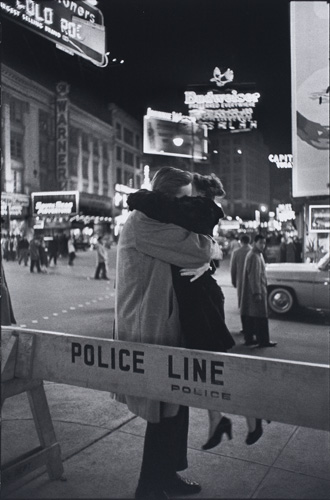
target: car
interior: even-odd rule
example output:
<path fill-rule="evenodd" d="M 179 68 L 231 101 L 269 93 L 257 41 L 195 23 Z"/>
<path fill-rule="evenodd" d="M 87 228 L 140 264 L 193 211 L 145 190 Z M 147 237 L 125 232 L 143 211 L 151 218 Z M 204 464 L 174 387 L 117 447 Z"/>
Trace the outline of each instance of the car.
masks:
<path fill-rule="evenodd" d="M 298 306 L 317 310 L 330 311 L 330 299 L 329 252 L 322 257 L 318 263 L 272 263 L 266 265 L 266 271 L 268 287 L 268 304 L 271 311 L 281 315 L 288 313 Z"/>

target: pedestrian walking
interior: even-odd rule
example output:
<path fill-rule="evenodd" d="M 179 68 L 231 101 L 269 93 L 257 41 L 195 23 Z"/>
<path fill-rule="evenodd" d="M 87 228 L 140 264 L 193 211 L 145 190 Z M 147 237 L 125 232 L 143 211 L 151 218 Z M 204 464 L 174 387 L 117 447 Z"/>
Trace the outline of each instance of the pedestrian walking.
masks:
<path fill-rule="evenodd" d="M 107 265 L 108 255 L 107 250 L 104 244 L 103 243 L 103 239 L 100 235 L 97 240 L 96 249 L 96 264 L 97 264 L 94 278 L 96 279 L 100 279 L 100 273 L 102 279 L 108 280 L 107 273 Z"/>
<path fill-rule="evenodd" d="M 47 273 L 48 263 L 48 257 L 45 242 L 43 238 L 42 238 L 39 245 L 39 251 L 40 263 L 40 267 L 42 272 Z"/>
<path fill-rule="evenodd" d="M 21 239 L 20 243 L 19 260 L 18 259 L 19 266 L 23 260 L 26 267 L 28 265 L 29 251 L 29 243 L 26 237 L 25 236 Z"/>
<path fill-rule="evenodd" d="M 129 216 L 123 228 L 118 243 L 116 281 L 115 337 L 120 340 L 182 347 L 178 305 L 173 286 L 171 264 L 181 267 L 201 267 L 213 257 L 217 257 L 219 247 L 210 237 L 194 233 L 175 225 L 163 224 L 148 217 L 140 211 L 134 210 Z M 126 403 L 131 411 L 147 421 L 143 455 L 139 482 L 135 495 L 135 499 L 153 498 L 160 500 L 168 498 L 167 494 L 176 495 L 197 493 L 202 489 L 198 483 L 183 478 L 176 473 L 187 468 L 188 407 L 165 403 L 141 397 L 117 395 L 118 400 Z M 155 174 L 152 182 L 154 190 L 160 190 L 165 181 L 171 196 L 191 195 L 191 174 L 171 167 L 164 167 Z"/>
<path fill-rule="evenodd" d="M 57 259 L 59 251 L 59 240 L 57 235 L 56 235 L 51 239 L 49 240 L 48 245 L 48 249 L 49 267 L 51 264 L 52 259 L 55 267 L 57 264 Z"/>
<path fill-rule="evenodd" d="M 241 247 L 235 250 L 231 256 L 230 265 L 231 280 L 232 284 L 237 290 L 238 306 L 240 309 L 242 292 L 243 276 L 244 266 L 246 257 L 250 250 L 251 250 L 250 239 L 249 235 L 243 234 L 240 238 Z M 244 317 L 241 316 L 242 329 L 241 331 L 244 335 L 246 329 L 244 323 Z M 252 344 L 257 342 L 252 340 Z M 248 342 L 246 345 L 250 345 Z"/>
<path fill-rule="evenodd" d="M 30 255 L 30 272 L 33 273 L 34 271 L 34 267 L 38 268 L 37 269 L 38 274 L 39 273 L 41 272 L 40 263 L 40 256 L 39 249 L 40 243 L 38 239 L 34 238 L 30 241 L 29 251 Z"/>
<path fill-rule="evenodd" d="M 67 252 L 69 256 L 68 266 L 73 266 L 74 260 L 76 256 L 75 251 L 74 241 L 72 237 L 70 236 L 67 243 Z"/>

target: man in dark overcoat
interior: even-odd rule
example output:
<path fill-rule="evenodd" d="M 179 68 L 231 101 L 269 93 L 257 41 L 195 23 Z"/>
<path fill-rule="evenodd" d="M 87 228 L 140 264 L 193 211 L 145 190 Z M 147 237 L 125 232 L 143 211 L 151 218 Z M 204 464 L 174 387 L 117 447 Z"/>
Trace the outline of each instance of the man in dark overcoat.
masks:
<path fill-rule="evenodd" d="M 246 257 L 244 266 L 241 303 L 240 307 L 245 329 L 245 339 L 247 344 L 252 344 L 254 334 L 258 343 L 257 347 L 273 347 L 278 344 L 275 342 L 271 342 L 269 336 L 268 314 L 267 305 L 267 282 L 265 264 L 262 252 L 264 250 L 266 243 L 265 237 L 259 233 L 255 237 L 253 246 Z"/>

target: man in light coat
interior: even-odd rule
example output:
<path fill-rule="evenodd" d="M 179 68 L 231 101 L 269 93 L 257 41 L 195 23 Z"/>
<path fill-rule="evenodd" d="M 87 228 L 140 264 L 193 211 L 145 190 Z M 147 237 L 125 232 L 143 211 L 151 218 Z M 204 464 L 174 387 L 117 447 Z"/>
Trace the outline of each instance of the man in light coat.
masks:
<path fill-rule="evenodd" d="M 246 330 L 245 331 L 245 339 L 247 344 L 253 343 L 253 336 L 255 335 L 258 343 L 257 347 L 273 347 L 278 344 L 275 342 L 270 342 L 269 335 L 267 300 L 267 282 L 264 258 L 262 254 L 266 244 L 266 241 L 263 235 L 259 234 L 255 236 L 253 247 L 246 256 L 243 273 L 242 291 L 240 308 Z"/>
<path fill-rule="evenodd" d="M 243 234 L 240 239 L 241 246 L 232 253 L 230 263 L 231 280 L 232 284 L 237 290 L 238 306 L 240 309 L 242 291 L 243 277 L 243 273 L 245 261 L 247 255 L 252 248 L 250 244 L 250 238 L 248 234 Z M 241 315 L 242 329 L 242 333 L 245 333 L 244 319 Z M 247 340 L 245 344 L 250 345 Z"/>
<path fill-rule="evenodd" d="M 164 224 L 149 218 L 141 212 L 135 210 L 130 215 L 124 226 L 119 239 L 117 255 L 115 324 L 115 337 L 120 340 L 179 347 L 183 347 L 183 339 L 181 334 L 178 305 L 172 282 L 171 264 L 181 267 L 199 268 L 217 256 L 220 250 L 218 246 L 210 237 L 193 233 L 173 224 Z M 126 396 L 120 395 L 117 399 L 126 403 L 130 411 L 146 420 L 147 424 L 139 483 L 135 495 L 135 499 L 149 499 L 166 500 L 168 494 L 184 494 L 189 495 L 200 492 L 201 488 L 199 484 L 179 476 L 176 471 L 187 469 L 188 407 L 151 400 L 143 397 Z M 153 190 L 165 192 L 173 196 L 191 195 L 192 187 L 192 174 L 170 167 L 164 167 L 154 175 Z M 159 392 L 161 396 L 161 386 Z"/>

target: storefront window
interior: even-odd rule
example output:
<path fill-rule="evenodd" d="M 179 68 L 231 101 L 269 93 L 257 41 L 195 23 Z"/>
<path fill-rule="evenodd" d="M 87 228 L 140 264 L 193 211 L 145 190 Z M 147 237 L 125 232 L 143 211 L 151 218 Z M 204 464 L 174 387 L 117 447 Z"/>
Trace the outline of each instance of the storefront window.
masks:
<path fill-rule="evenodd" d="M 10 104 L 10 115 L 11 121 L 17 123 L 21 123 L 23 122 L 23 118 L 24 102 L 17 99 L 12 98 Z"/>
<path fill-rule="evenodd" d="M 108 146 L 106 142 L 103 142 L 102 147 L 103 158 L 106 159 L 108 159 Z"/>
<path fill-rule="evenodd" d="M 108 184 L 108 166 L 107 164 L 103 164 L 103 183 Z"/>
<path fill-rule="evenodd" d="M 41 165 L 43 165 L 47 164 L 48 160 L 48 144 L 46 143 L 40 142 L 39 149 L 39 160 Z"/>
<path fill-rule="evenodd" d="M 89 150 L 89 146 L 88 135 L 86 133 L 82 133 L 82 147 L 83 151 L 84 151 L 88 152 Z"/>
<path fill-rule="evenodd" d="M 16 193 L 22 193 L 22 177 L 23 179 L 22 171 L 16 170 L 14 170 L 13 173 L 13 192 Z"/>
<path fill-rule="evenodd" d="M 39 110 L 39 133 L 45 135 L 49 136 L 51 131 L 50 128 L 50 115 L 44 111 L 43 110 Z"/>
<path fill-rule="evenodd" d="M 122 128 L 120 123 L 116 123 L 116 138 L 121 140 L 122 136 Z"/>
<path fill-rule="evenodd" d="M 69 134 L 69 145 L 76 148 L 78 147 L 78 139 L 79 133 L 78 129 L 74 127 L 70 127 Z"/>
<path fill-rule="evenodd" d="M 93 179 L 94 181 L 98 181 L 99 177 L 98 170 L 98 162 L 93 162 Z"/>
<path fill-rule="evenodd" d="M 125 150 L 124 153 L 124 163 L 130 165 L 130 166 L 134 166 L 134 157 L 132 153 L 128 151 Z"/>
<path fill-rule="evenodd" d="M 75 153 L 70 152 L 69 155 L 69 171 L 71 175 L 77 175 L 78 167 L 78 155 Z"/>
<path fill-rule="evenodd" d="M 11 133 L 10 145 L 11 151 L 11 157 L 15 159 L 22 159 L 23 157 L 23 135 L 12 132 Z"/>
<path fill-rule="evenodd" d="M 84 157 L 82 161 L 82 169 L 83 177 L 84 179 L 88 179 L 88 158 Z"/>
<path fill-rule="evenodd" d="M 124 139 L 125 143 L 126 143 L 133 146 L 133 132 L 129 130 L 126 128 L 124 128 Z"/>
<path fill-rule="evenodd" d="M 136 156 L 136 168 L 139 169 L 140 169 L 141 165 L 140 158 L 139 156 Z"/>
<path fill-rule="evenodd" d="M 99 140 L 95 139 L 93 141 L 93 156 L 99 156 L 99 152 L 98 141 Z"/>

